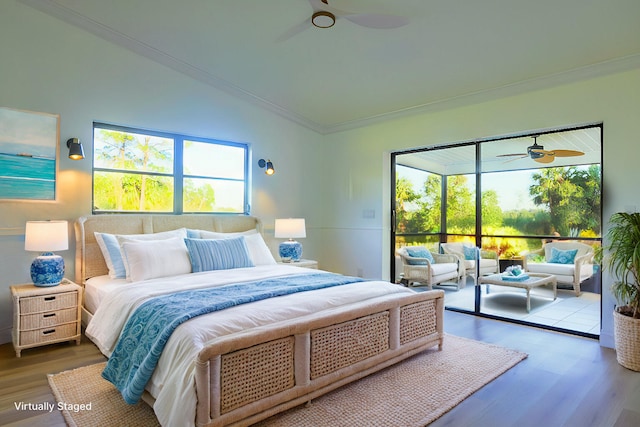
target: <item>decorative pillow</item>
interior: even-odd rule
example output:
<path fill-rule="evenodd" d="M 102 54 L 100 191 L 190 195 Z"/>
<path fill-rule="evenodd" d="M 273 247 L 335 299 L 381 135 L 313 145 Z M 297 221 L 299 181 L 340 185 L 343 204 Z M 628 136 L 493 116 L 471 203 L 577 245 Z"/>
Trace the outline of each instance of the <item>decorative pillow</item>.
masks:
<path fill-rule="evenodd" d="M 200 238 L 200 236 L 201 230 L 195 229 L 186 229 L 187 236 L 185 237 L 192 238 Z"/>
<path fill-rule="evenodd" d="M 115 235 L 111 234 L 94 232 L 96 240 L 100 248 L 109 271 L 109 277 L 113 279 L 122 278 L 126 278 L 126 272 L 123 261 L 120 246 Z"/>
<path fill-rule="evenodd" d="M 109 270 L 109 276 L 114 279 L 119 278 L 126 278 L 126 267 L 122 255 L 121 243 L 120 238 L 124 238 L 134 240 L 159 240 L 174 237 L 186 237 L 186 229 L 183 228 L 165 232 L 142 234 L 118 235 L 104 233 L 94 232 L 97 241 Z"/>
<path fill-rule="evenodd" d="M 274 265 L 277 263 L 265 242 L 261 234 L 256 231 L 258 230 L 251 230 L 243 232 L 231 233 L 225 233 L 213 232 L 201 230 L 200 233 L 200 238 L 205 239 L 226 239 L 235 237 L 244 236 L 251 260 L 255 266 L 264 265 Z"/>
<path fill-rule="evenodd" d="M 246 236 L 239 236 L 239 237 L 224 239 L 193 239 L 185 238 L 184 241 L 186 245 L 191 263 L 192 271 L 194 272 L 250 267 L 254 266 L 249 254 L 247 246 L 245 242 Z"/>
<path fill-rule="evenodd" d="M 414 247 L 407 247 L 407 252 L 410 257 L 425 258 L 431 263 L 436 263 L 430 251 L 423 247 L 419 246 Z M 426 265 L 428 261 L 418 260 L 408 260 L 410 265 Z"/>
<path fill-rule="evenodd" d="M 204 239 L 221 239 L 258 234 L 260 233 L 255 229 L 239 232 L 216 232 L 204 230 L 199 230 L 199 238 Z"/>
<path fill-rule="evenodd" d="M 578 249 L 570 250 L 562 250 L 552 247 L 551 250 L 551 259 L 547 262 L 551 263 L 566 264 L 573 264 L 577 253 Z"/>
<path fill-rule="evenodd" d="M 135 282 L 150 279 L 177 275 L 191 273 L 191 264 L 185 243 L 183 238 L 176 237 L 162 240 L 129 240 L 122 243 L 122 252 L 128 266 L 128 280 Z"/>
<path fill-rule="evenodd" d="M 477 258 L 477 248 L 463 245 L 463 251 L 465 258 L 465 260 L 476 260 Z"/>

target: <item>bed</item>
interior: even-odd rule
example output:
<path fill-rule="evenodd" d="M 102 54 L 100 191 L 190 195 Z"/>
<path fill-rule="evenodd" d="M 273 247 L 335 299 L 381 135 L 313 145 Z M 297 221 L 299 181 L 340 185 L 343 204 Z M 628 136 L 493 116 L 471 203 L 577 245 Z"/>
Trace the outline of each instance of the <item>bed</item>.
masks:
<path fill-rule="evenodd" d="M 334 389 L 396 363 L 430 347 L 443 345 L 443 291 L 417 292 L 385 281 L 369 281 L 353 278 L 354 282 L 284 295 L 234 306 L 192 318 L 179 325 L 169 337 L 141 398 L 152 406 L 162 425 L 209 426 L 248 425 L 315 398 Z M 150 302 L 191 292 L 216 292 L 235 286 L 261 287 L 267 281 L 290 280 L 307 283 L 331 273 L 274 262 L 262 237 L 261 221 L 251 215 L 98 215 L 79 218 L 76 222 L 76 281 L 85 286 L 83 317 L 87 335 L 112 362 L 124 352 L 118 352 L 119 336 L 132 317 L 131 313 Z M 188 233 L 185 242 L 204 244 L 206 239 L 246 242 L 250 265 L 211 271 L 177 272 L 170 270 L 181 263 L 150 259 L 155 266 L 136 272 L 136 255 L 146 262 L 145 248 L 158 248 L 157 243 L 134 241 L 127 235 L 159 235 L 177 232 Z M 113 260 L 105 260 L 104 238 L 116 235 L 121 248 L 127 248 L 130 278 L 111 277 Z M 168 239 L 158 238 L 163 248 L 170 248 L 175 236 Z M 193 255 L 189 253 L 192 269 L 197 270 Z"/>

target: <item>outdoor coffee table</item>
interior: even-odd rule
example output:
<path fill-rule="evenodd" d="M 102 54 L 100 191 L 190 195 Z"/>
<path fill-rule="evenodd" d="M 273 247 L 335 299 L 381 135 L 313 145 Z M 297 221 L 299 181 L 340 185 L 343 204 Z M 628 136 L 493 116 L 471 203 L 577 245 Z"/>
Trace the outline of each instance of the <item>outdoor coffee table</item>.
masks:
<path fill-rule="evenodd" d="M 548 284 L 552 285 L 554 293 L 554 301 L 557 297 L 557 283 L 556 276 L 550 274 L 525 272 L 529 277 L 528 279 L 520 281 L 503 280 L 503 274 L 496 274 L 479 277 L 478 284 L 505 286 L 526 289 L 526 302 L 527 312 L 530 312 L 530 293 L 531 289 Z M 487 294 L 489 291 L 489 286 L 487 286 Z"/>

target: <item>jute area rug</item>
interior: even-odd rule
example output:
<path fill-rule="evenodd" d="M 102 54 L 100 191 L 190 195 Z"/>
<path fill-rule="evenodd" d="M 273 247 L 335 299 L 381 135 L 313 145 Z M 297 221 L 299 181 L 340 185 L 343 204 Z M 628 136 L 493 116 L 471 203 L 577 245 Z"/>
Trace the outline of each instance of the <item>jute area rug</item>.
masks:
<path fill-rule="evenodd" d="M 258 423 L 260 427 L 329 426 L 334 427 L 391 426 L 416 427 L 428 425 L 479 389 L 527 357 L 526 353 L 463 338 L 446 335 L 442 352 L 434 348 L 418 354 L 407 360 L 338 389 L 312 401 L 311 405 L 296 407 Z M 105 364 L 101 363 L 49 376 L 49 383 L 58 402 L 66 404 L 71 409 L 62 411 L 68 425 L 81 427 L 125 425 L 130 426 L 154 426 L 158 423 L 150 407 L 143 403 L 127 405 L 112 385 L 99 376 Z M 91 403 L 90 410 L 76 410 L 70 405 Z"/>

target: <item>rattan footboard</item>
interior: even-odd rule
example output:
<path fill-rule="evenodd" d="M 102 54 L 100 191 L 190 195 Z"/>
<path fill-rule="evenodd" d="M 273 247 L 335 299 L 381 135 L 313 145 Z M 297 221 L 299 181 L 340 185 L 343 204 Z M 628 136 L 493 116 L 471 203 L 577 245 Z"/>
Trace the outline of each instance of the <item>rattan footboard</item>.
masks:
<path fill-rule="evenodd" d="M 308 401 L 341 386 L 398 362 L 436 344 L 442 349 L 444 296 L 443 291 L 437 290 L 412 294 L 401 294 L 315 314 L 282 324 L 258 328 L 218 340 L 199 352 L 196 367 L 196 386 L 198 402 L 196 417 L 196 426 L 247 425 Z"/>

